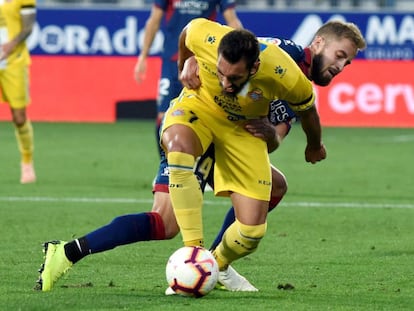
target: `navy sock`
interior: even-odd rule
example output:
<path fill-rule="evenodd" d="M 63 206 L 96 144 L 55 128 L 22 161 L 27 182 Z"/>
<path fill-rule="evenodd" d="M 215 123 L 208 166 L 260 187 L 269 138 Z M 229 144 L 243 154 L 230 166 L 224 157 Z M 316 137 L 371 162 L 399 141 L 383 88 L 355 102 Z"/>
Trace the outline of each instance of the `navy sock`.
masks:
<path fill-rule="evenodd" d="M 97 253 L 109 250 L 119 246 L 141 241 L 146 241 L 158 239 L 161 240 L 165 238 L 164 231 L 164 226 L 161 217 L 156 213 L 142 213 L 138 214 L 132 214 L 120 216 L 113 219 L 112 222 L 92 232 L 81 238 L 70 242 L 65 245 L 65 253 L 69 260 L 74 263 L 86 256 L 93 253 Z"/>
<path fill-rule="evenodd" d="M 210 248 L 210 250 L 214 250 L 221 241 L 224 233 L 227 229 L 235 220 L 235 214 L 234 209 L 232 206 L 227 213 L 222 226 L 219 232 Z"/>
<path fill-rule="evenodd" d="M 96 230 L 90 233 L 85 236 L 91 253 L 96 253 L 112 249 L 118 246 L 132 243 L 140 241 L 147 241 L 151 239 L 151 222 L 150 215 L 146 213 L 142 213 L 138 214 L 133 214 L 125 215 L 114 218 L 112 222 L 107 225 Z"/>

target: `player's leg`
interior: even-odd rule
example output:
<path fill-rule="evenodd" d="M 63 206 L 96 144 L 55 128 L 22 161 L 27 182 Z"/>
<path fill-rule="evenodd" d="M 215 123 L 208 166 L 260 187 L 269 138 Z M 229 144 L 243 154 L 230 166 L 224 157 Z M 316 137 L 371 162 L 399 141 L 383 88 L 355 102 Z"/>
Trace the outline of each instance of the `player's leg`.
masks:
<path fill-rule="evenodd" d="M 287 191 L 287 182 L 286 178 L 282 172 L 275 167 L 271 165 L 272 171 L 272 185 L 271 196 L 269 204 L 269 212 L 273 210 L 280 202 Z M 225 217 L 221 228 L 219 232 L 211 245 L 210 250 L 214 250 L 220 242 L 224 233 L 229 226 L 235 221 L 235 216 L 234 209 L 232 206 L 228 211 Z"/>
<path fill-rule="evenodd" d="M 182 85 L 178 78 L 178 70 L 177 65 L 175 61 L 169 61 L 165 60 L 162 62 L 161 75 L 158 86 L 157 111 L 156 122 L 156 126 L 155 130 L 157 147 L 161 156 L 163 151 L 159 143 L 160 141 L 160 132 L 163 118 L 170 105 L 171 101 L 179 95 L 182 89 Z"/>
<path fill-rule="evenodd" d="M 226 139 L 215 142 L 216 154 L 215 177 L 215 191 L 218 196 L 229 192 L 235 211 L 236 220 L 228 227 L 223 236 L 222 240 L 213 252 L 219 265 L 220 270 L 219 281 L 231 290 L 249 290 L 243 288 L 245 281 L 236 274 L 231 274 L 228 267 L 232 262 L 250 254 L 255 251 L 266 231 L 266 220 L 271 192 L 271 172 L 266 143 L 246 133 L 241 132 L 238 140 Z M 238 155 L 232 158 L 230 162 L 225 155 Z M 253 287 L 251 290 L 258 290 Z"/>
<path fill-rule="evenodd" d="M 128 214 L 116 217 L 110 223 L 91 232 L 80 238 L 74 240 L 68 243 L 64 246 L 67 257 L 73 264 L 88 255 L 110 250 L 116 247 L 143 241 L 162 240 L 173 238 L 178 233 L 178 229 L 172 209 L 168 193 L 156 192 L 154 195 L 154 203 L 152 211 L 135 214 Z"/>
<path fill-rule="evenodd" d="M 59 241 L 53 241 L 45 243 L 45 262 L 40 270 L 41 275 L 38 281 L 39 289 L 46 291 L 51 290 L 55 282 L 75 263 L 89 255 L 109 250 L 119 246 L 143 241 L 171 239 L 177 235 L 179 231 L 175 218 L 168 192 L 168 181 L 167 164 L 164 156 L 161 161 L 157 177 L 154 186 L 154 200 L 151 212 L 124 215 L 114 218 L 110 223 L 91 232 L 82 237 L 69 242 Z"/>
<path fill-rule="evenodd" d="M 24 184 L 27 183 L 31 183 L 36 181 L 36 177 L 34 169 L 33 160 L 34 142 L 32 125 L 26 114 L 26 108 L 30 101 L 30 97 L 28 91 L 29 89 L 28 66 L 15 65 L 8 68 L 3 72 L 1 80 L 2 86 L 2 96 L 5 102 L 9 103 L 11 111 L 13 123 L 15 128 L 15 133 L 21 157 L 21 175 L 20 182 Z"/>
<path fill-rule="evenodd" d="M 202 207 L 203 197 L 200 185 L 194 172 L 196 158 L 201 155 L 203 150 L 206 150 L 211 141 L 211 134 L 209 129 L 203 125 L 198 116 L 195 107 L 200 106 L 197 102 L 193 106 L 193 101 L 197 101 L 195 97 L 190 98 L 183 96 L 183 101 L 178 100 L 167 112 L 164 122 L 165 122 L 162 135 L 162 142 L 168 158 L 170 178 L 170 195 L 177 221 L 179 225 L 184 243 L 189 246 L 193 245 L 202 246 L 203 242 L 202 213 Z"/>
<path fill-rule="evenodd" d="M 235 211 L 236 219 L 224 233 L 222 241 L 217 247 L 214 253 L 221 269 L 222 270 L 226 269 L 229 264 L 238 259 L 250 254 L 256 250 L 259 243 L 266 231 L 266 219 L 268 208 L 268 201 L 262 201 L 247 197 L 237 193 L 233 193 L 231 196 L 233 205 L 235 206 Z"/>
<path fill-rule="evenodd" d="M 259 243 L 266 231 L 266 217 L 268 206 L 268 202 L 264 201 L 255 200 L 251 198 L 244 197 L 239 194 L 233 193 L 231 197 L 235 207 L 236 220 L 228 227 L 223 236 L 222 240 L 213 252 L 220 268 L 219 277 L 219 284 L 223 285 L 227 290 L 234 291 L 259 291 L 249 281 L 230 266 L 233 261 L 253 253 L 257 248 Z"/>
<path fill-rule="evenodd" d="M 154 203 L 152 211 L 143 213 L 122 215 L 115 218 L 108 224 L 97 229 L 79 238 L 69 242 L 61 241 L 53 241 L 45 243 L 45 262 L 40 270 L 41 275 L 38 282 L 41 290 L 46 291 L 51 290 L 55 282 L 74 264 L 89 255 L 110 250 L 116 247 L 129 244 L 143 241 L 171 239 L 177 235 L 179 231 L 175 219 L 168 193 L 156 192 L 154 195 Z"/>
<path fill-rule="evenodd" d="M 34 144 L 33 135 L 33 128 L 31 122 L 26 117 L 26 111 L 25 107 L 20 109 L 11 109 L 14 124 L 15 128 L 15 134 L 19 149 L 21 157 L 21 175 L 20 182 L 23 184 L 32 183 L 36 181 L 36 176 L 34 168 L 33 159 Z"/>

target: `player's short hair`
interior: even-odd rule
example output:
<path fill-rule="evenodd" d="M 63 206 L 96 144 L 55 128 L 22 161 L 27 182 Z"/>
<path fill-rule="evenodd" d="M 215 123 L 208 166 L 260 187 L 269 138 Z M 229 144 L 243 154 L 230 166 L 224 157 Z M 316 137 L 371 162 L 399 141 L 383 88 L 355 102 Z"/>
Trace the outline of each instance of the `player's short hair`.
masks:
<path fill-rule="evenodd" d="M 326 37 L 333 36 L 337 38 L 344 38 L 348 39 L 356 45 L 357 49 L 362 50 L 366 48 L 366 43 L 364 38 L 360 30 L 357 25 L 351 22 L 345 22 L 337 20 L 338 21 L 329 21 L 319 28 L 315 35 L 315 36 Z"/>
<path fill-rule="evenodd" d="M 236 30 L 233 30 L 228 33 L 222 38 L 218 47 L 218 54 L 225 58 L 229 63 L 234 64 L 238 62 L 243 58 L 246 62 L 247 69 L 249 70 L 253 67 L 254 63 L 258 60 L 260 51 L 259 47 L 259 43 L 255 35 L 251 32 L 245 29 L 240 29 Z"/>

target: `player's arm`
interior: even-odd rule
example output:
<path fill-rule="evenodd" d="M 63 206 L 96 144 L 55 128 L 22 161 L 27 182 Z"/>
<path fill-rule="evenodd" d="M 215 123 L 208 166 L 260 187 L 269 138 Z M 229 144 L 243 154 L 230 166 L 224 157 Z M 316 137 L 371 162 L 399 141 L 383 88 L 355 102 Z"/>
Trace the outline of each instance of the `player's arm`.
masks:
<path fill-rule="evenodd" d="M 318 113 L 316 108 L 314 105 L 306 110 L 298 112 L 296 112 L 300 117 L 302 127 L 306 135 L 307 139 L 307 145 L 305 151 L 305 158 L 307 162 L 311 162 L 313 164 L 326 158 L 326 152 L 324 144 L 322 142 L 321 133 L 322 133 L 320 121 Z"/>
<path fill-rule="evenodd" d="M 243 26 L 240 20 L 237 15 L 236 11 L 234 7 L 229 7 L 231 8 L 227 8 L 223 13 L 223 16 L 225 20 L 227 25 L 233 28 L 238 29 L 242 29 L 243 27 Z"/>
<path fill-rule="evenodd" d="M 20 32 L 11 40 L 9 42 L 5 43 L 1 46 L 0 60 L 6 59 L 20 43 L 24 42 L 31 33 L 33 29 L 34 25 L 36 21 L 36 9 L 34 5 L 22 7 L 20 11 L 22 27 Z"/>
<path fill-rule="evenodd" d="M 160 27 L 161 22 L 164 14 L 164 11 L 159 7 L 153 4 L 150 15 L 146 23 L 145 28 L 143 45 L 139 56 L 134 69 L 134 77 L 137 82 L 140 83 L 144 80 L 147 68 L 147 58 L 149 54 L 150 49 L 153 42 L 156 34 Z"/>
<path fill-rule="evenodd" d="M 254 119 L 247 121 L 245 125 L 245 129 L 254 136 L 263 139 L 267 144 L 269 154 L 274 151 L 278 148 L 282 141 L 287 135 L 290 129 L 290 120 L 283 121 L 277 124 L 272 124 L 267 117 L 258 119 Z"/>
<path fill-rule="evenodd" d="M 286 137 L 290 130 L 292 123 L 297 121 L 298 117 L 286 101 L 280 100 L 273 100 L 269 105 L 269 113 L 267 118 L 246 121 L 245 129 L 253 135 L 266 141 L 268 148 L 268 152 L 270 153 L 277 149 L 283 139 Z"/>
<path fill-rule="evenodd" d="M 277 149 L 281 141 L 280 137 L 276 130 L 276 127 L 269 121 L 268 117 L 263 117 L 258 119 L 252 119 L 247 121 L 244 127 L 246 130 L 254 136 L 264 140 L 267 144 L 269 154 L 270 153 Z"/>
<path fill-rule="evenodd" d="M 326 158 L 326 152 L 325 147 L 322 141 L 322 131 L 319 116 L 315 104 L 316 95 L 311 82 L 309 80 L 297 66 L 290 73 L 290 77 L 285 78 L 285 82 L 294 82 L 294 86 L 289 89 L 291 90 L 284 100 L 287 101 L 290 107 L 297 115 L 300 119 L 303 131 L 304 131 L 307 139 L 307 144 L 305 150 L 305 160 L 313 164 Z M 288 79 L 293 77 L 293 79 Z"/>
<path fill-rule="evenodd" d="M 177 62 L 179 79 L 184 86 L 190 89 L 198 87 L 200 82 L 198 78 L 198 65 L 193 52 L 187 47 L 186 43 L 187 35 L 187 31 L 188 27 L 185 27 L 180 34 L 179 38 L 178 47 L 178 58 Z M 194 85 L 197 84 L 198 86 Z"/>

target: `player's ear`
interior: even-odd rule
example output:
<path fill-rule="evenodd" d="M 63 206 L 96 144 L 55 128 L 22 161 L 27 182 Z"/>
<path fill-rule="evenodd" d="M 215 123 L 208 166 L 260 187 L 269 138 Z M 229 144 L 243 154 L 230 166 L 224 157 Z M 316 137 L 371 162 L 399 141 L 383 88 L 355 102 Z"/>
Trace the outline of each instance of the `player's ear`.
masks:
<path fill-rule="evenodd" d="M 315 37 L 312 42 L 312 44 L 316 50 L 322 49 L 320 48 L 324 45 L 325 39 L 325 38 L 321 36 L 315 36 Z"/>
<path fill-rule="evenodd" d="M 258 58 L 258 61 L 257 59 L 250 70 L 250 75 L 254 75 L 257 72 L 260 65 L 260 61 Z"/>

